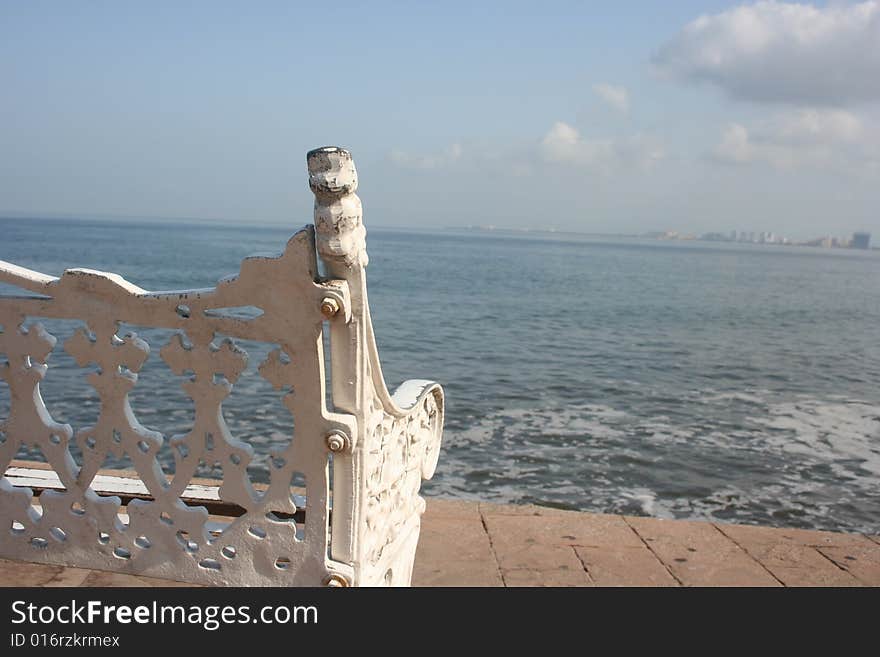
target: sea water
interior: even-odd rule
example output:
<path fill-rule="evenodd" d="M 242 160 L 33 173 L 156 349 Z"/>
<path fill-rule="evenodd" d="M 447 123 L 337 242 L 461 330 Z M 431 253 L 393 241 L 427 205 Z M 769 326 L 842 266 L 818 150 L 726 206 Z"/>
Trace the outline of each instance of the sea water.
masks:
<path fill-rule="evenodd" d="M 431 378 L 443 384 L 447 398 L 446 426 L 438 470 L 424 494 L 605 512 L 860 531 L 880 533 L 880 252 L 779 246 L 660 241 L 575 235 L 447 230 L 412 232 L 375 228 L 368 233 L 370 303 L 385 376 L 392 389 L 407 378 Z M 145 289 L 162 290 L 212 286 L 220 277 L 237 272 L 240 259 L 254 252 L 280 251 L 297 227 L 126 221 L 48 220 L 0 218 L 0 258 L 55 276 L 70 266 L 113 271 Z M 289 444 L 293 422 L 280 397 L 255 371 L 272 345 L 243 343 L 251 361 L 223 409 L 232 434 L 252 444 L 258 454 L 248 471 L 256 482 L 267 479 L 270 452 Z M 140 423 L 169 437 L 189 430 L 193 406 L 157 354 L 170 334 L 142 327 L 122 327 L 146 338 L 153 348 L 130 399 Z M 78 429 L 95 423 L 98 398 L 62 345 L 82 322 L 40 320 L 59 339 L 41 390 L 53 417 Z M 0 422 L 8 412 L 8 388 L 0 381 Z M 163 450 L 163 465 L 174 468 L 170 450 Z"/>

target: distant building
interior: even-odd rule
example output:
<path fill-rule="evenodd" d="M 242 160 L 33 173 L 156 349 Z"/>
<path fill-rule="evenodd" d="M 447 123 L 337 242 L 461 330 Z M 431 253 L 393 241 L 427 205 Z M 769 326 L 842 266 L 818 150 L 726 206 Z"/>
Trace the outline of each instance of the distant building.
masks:
<path fill-rule="evenodd" d="M 809 246 L 824 248 L 831 248 L 833 243 L 833 238 L 829 236 L 826 236 L 807 241 L 802 244 Z"/>
<path fill-rule="evenodd" d="M 864 232 L 855 232 L 853 236 L 852 240 L 850 244 L 851 248 L 864 249 L 870 249 L 870 241 L 871 237 L 870 233 Z"/>

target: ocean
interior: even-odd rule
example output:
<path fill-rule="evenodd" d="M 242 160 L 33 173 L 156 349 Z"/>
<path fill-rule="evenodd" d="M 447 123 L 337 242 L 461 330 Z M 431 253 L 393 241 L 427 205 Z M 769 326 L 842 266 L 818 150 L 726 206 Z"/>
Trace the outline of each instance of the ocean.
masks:
<path fill-rule="evenodd" d="M 391 390 L 406 378 L 431 378 L 443 384 L 447 397 L 446 429 L 438 470 L 424 494 L 509 503 L 531 503 L 568 509 L 880 533 L 880 252 L 525 233 L 447 230 L 408 232 L 368 227 L 370 303 L 384 371 Z M 0 259 L 58 276 L 68 266 L 113 271 L 144 288 L 161 290 L 211 286 L 222 276 L 237 272 L 240 259 L 254 252 L 277 252 L 298 227 L 68 220 L 0 219 Z M 260 456 L 250 467 L 253 480 L 265 480 L 269 450 L 288 441 L 291 417 L 255 368 L 271 346 L 243 342 L 251 362 L 223 409 L 233 435 L 252 443 Z M 168 436 L 188 430 L 193 408 L 158 354 L 169 332 L 126 326 L 153 346 L 130 400 L 139 422 Z M 78 429 L 95 423 L 98 398 L 62 345 L 81 322 L 40 320 L 58 339 L 42 391 L 53 417 Z M 0 380 L 0 421 L 8 413 L 8 388 Z"/>

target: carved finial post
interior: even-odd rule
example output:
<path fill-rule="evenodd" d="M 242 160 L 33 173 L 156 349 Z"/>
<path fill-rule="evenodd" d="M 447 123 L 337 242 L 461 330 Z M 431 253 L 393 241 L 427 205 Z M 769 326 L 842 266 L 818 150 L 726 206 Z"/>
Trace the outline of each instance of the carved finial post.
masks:
<path fill-rule="evenodd" d="M 362 204 L 356 193 L 358 182 L 356 169 L 351 155 L 348 151 L 338 147 L 322 147 L 308 152 L 307 157 L 310 187 L 315 196 L 314 216 L 317 250 L 332 275 L 345 277 L 351 268 L 364 267 L 368 262 L 365 243 L 365 229 L 362 222 Z"/>
<path fill-rule="evenodd" d="M 345 280 L 350 288 L 351 321 L 329 321 L 332 393 L 334 409 L 355 416 L 359 426 L 364 426 L 374 390 L 369 375 L 369 345 L 373 345 L 366 288 L 365 270 L 368 260 L 366 250 L 361 201 L 356 194 L 358 179 L 352 156 L 348 151 L 337 147 L 323 147 L 308 152 L 307 157 L 310 187 L 315 196 L 314 217 L 317 250 L 329 276 Z M 332 557 L 347 563 L 358 557 L 362 521 L 356 500 L 362 499 L 365 483 L 358 477 L 363 468 L 363 445 L 356 445 L 351 453 L 334 452 L 333 464 Z M 338 313 L 330 313 L 331 317 L 338 317 Z"/>

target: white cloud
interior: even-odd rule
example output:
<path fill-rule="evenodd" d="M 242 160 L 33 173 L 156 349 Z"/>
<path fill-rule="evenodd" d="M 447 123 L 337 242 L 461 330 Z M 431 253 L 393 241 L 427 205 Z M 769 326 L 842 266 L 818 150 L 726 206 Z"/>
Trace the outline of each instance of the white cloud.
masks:
<path fill-rule="evenodd" d="M 575 127 L 560 121 L 555 123 L 537 143 L 533 140 L 501 144 L 478 140 L 468 140 L 466 148 L 457 142 L 435 154 L 417 154 L 393 149 L 389 154 L 390 161 L 398 167 L 421 170 L 455 169 L 500 172 L 519 177 L 531 175 L 550 165 L 567 165 L 603 173 L 626 169 L 649 169 L 664 157 L 664 150 L 660 141 L 648 135 L 634 134 L 628 136 L 584 139 Z"/>
<path fill-rule="evenodd" d="M 593 92 L 609 106 L 619 111 L 626 113 L 629 109 L 629 97 L 626 88 L 605 83 L 593 84 Z"/>
<path fill-rule="evenodd" d="M 445 167 L 454 164 L 462 157 L 463 149 L 460 143 L 454 143 L 439 153 L 424 155 L 418 155 L 409 153 L 396 149 L 391 151 L 390 158 L 393 163 L 403 168 L 420 169 L 435 169 Z"/>
<path fill-rule="evenodd" d="M 715 84 L 735 98 L 757 101 L 783 102 L 815 106 L 838 106 L 858 102 L 880 100 L 880 0 L 818 8 L 811 5 L 766 1 L 734 8 L 715 15 L 703 15 L 687 25 L 655 55 L 654 62 L 664 70 L 686 80 Z"/>
<path fill-rule="evenodd" d="M 584 139 L 577 129 L 566 123 L 559 121 L 554 124 L 540 142 L 540 156 L 547 163 L 566 164 L 606 172 L 624 167 L 649 168 L 664 157 L 663 147 L 657 140 L 648 136 L 637 134 L 621 138 Z"/>
<path fill-rule="evenodd" d="M 816 166 L 840 169 L 856 169 L 869 166 L 875 158 L 872 154 L 880 144 L 876 131 L 869 128 L 862 119 L 847 111 L 807 109 L 783 113 L 749 127 L 735 122 L 727 126 L 711 154 L 714 159 L 723 163 L 742 164 L 761 162 L 783 170 L 807 166 Z"/>

